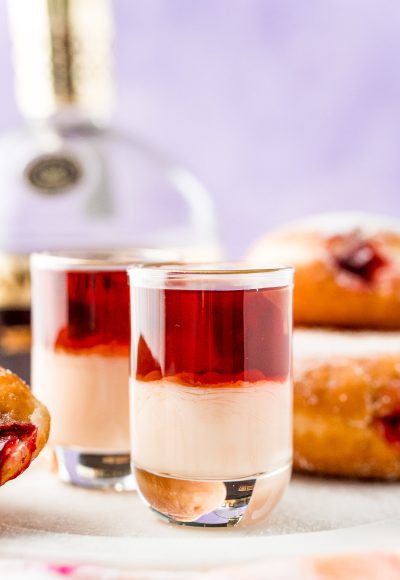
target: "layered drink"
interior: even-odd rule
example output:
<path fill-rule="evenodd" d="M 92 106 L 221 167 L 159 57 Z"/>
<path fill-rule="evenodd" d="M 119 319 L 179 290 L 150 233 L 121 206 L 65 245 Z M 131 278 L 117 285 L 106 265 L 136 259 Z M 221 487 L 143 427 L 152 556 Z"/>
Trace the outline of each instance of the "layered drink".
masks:
<path fill-rule="evenodd" d="M 129 350 L 130 346 L 129 291 L 126 267 L 130 264 L 161 257 L 141 253 L 129 255 L 105 254 L 37 254 L 32 259 L 33 321 L 32 383 L 35 394 L 46 402 L 52 417 L 50 440 L 57 459 L 59 475 L 66 481 L 90 487 L 109 487 L 117 489 L 130 489 L 134 485 L 130 465 L 129 410 Z"/>
<path fill-rule="evenodd" d="M 242 520 L 253 521 L 264 518 L 280 498 L 290 477 L 292 448 L 291 439 L 292 402 L 290 369 L 291 311 L 291 272 L 288 268 L 269 271 L 206 270 L 196 267 L 173 271 L 165 267 L 145 267 L 141 271 L 131 270 L 133 336 L 131 387 L 132 457 L 139 489 L 151 508 L 172 521 L 194 525 L 231 526 Z"/>

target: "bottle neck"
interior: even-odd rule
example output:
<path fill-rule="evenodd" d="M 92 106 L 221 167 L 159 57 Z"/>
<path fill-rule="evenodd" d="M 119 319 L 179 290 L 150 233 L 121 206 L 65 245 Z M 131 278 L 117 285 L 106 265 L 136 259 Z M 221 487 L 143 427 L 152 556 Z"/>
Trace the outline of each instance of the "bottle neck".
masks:
<path fill-rule="evenodd" d="M 112 44 L 113 30 L 110 0 L 9 0 L 8 6 L 15 72 L 15 88 L 17 104 L 23 116 L 29 119 L 56 119 L 70 123 L 75 119 L 103 124 L 108 122 L 111 116 L 113 97 L 112 70 Z"/>

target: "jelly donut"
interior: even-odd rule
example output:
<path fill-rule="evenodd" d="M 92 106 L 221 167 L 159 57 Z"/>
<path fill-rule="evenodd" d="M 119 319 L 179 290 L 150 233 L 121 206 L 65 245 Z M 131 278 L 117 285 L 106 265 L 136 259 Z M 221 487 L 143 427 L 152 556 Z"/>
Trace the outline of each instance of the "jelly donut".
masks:
<path fill-rule="evenodd" d="M 298 328 L 294 333 L 294 468 L 301 471 L 363 478 L 400 479 L 400 332 L 359 331 Z"/>
<path fill-rule="evenodd" d="M 24 471 L 37 456 L 47 442 L 50 426 L 50 418 L 47 409 L 31 393 L 28 387 L 18 376 L 7 370 L 0 368 L 0 486 L 16 477 Z"/>
<path fill-rule="evenodd" d="M 270 261 L 284 263 L 295 267 L 294 324 L 385 329 L 400 329 L 400 222 L 393 219 L 365 214 L 335 213 L 314 216 L 269 234 L 254 244 L 247 257 L 248 261 L 255 263 Z"/>

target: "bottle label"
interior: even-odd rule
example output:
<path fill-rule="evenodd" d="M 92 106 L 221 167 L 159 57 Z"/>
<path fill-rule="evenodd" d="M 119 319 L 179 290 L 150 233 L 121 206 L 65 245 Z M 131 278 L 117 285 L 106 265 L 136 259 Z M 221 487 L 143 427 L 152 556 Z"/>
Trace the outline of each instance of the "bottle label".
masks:
<path fill-rule="evenodd" d="M 28 183 L 34 187 L 36 191 L 46 194 L 54 194 L 66 191 L 75 185 L 82 178 L 82 170 L 78 161 L 70 156 L 51 154 L 47 154 L 39 157 L 30 162 L 25 169 L 24 174 Z"/>

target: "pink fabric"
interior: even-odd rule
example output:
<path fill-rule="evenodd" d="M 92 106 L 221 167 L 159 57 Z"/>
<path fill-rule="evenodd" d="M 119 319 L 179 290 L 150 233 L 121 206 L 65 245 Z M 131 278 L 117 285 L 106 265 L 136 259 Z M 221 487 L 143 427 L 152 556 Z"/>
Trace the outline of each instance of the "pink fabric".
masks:
<path fill-rule="evenodd" d="M 10 559 L 0 559 L 0 577 L 9 580 L 43 580 L 64 578 L 70 580 L 244 580 L 322 580 L 398 580 L 400 576 L 400 554 L 367 554 L 336 556 L 292 558 L 288 559 L 271 559 L 237 565 L 218 567 L 208 571 L 198 572 L 188 571 L 122 570 L 91 565 L 47 564 L 39 562 Z"/>
<path fill-rule="evenodd" d="M 382 580 L 400 580 L 400 556 L 392 554 L 362 554 L 358 555 L 334 556 L 310 558 L 278 559 L 266 560 L 244 565 L 220 568 L 198 576 L 199 580 L 255 580 Z"/>

